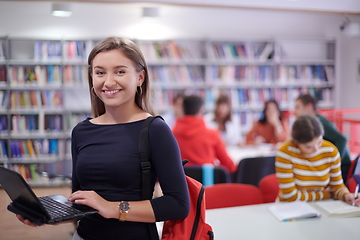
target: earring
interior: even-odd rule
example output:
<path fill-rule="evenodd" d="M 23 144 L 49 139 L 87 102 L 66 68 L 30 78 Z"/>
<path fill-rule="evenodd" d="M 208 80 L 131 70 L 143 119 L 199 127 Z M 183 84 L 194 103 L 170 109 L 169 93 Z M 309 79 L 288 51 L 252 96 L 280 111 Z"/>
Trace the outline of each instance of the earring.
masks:
<path fill-rule="evenodd" d="M 142 87 L 140 86 L 139 85 L 136 91 L 138 95 L 142 95 Z M 138 90 L 138 89 L 140 89 L 139 93 Z"/>
<path fill-rule="evenodd" d="M 94 87 L 92 87 L 90 91 L 93 98 L 94 96 L 94 98 L 98 97 L 95 92 Z"/>

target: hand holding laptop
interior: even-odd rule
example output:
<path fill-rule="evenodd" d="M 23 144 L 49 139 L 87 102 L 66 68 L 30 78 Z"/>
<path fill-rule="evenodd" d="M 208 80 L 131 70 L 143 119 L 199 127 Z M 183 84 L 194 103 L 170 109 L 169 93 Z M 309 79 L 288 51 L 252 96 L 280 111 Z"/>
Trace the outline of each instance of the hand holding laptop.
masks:
<path fill-rule="evenodd" d="M 16 214 L 19 220 L 25 224 L 31 226 L 40 226 L 44 224 L 55 224 L 63 222 L 75 221 L 89 214 L 93 214 L 98 212 L 97 210 L 87 206 L 80 206 L 69 201 L 67 197 L 57 194 L 38 198 L 27 183 L 19 173 L 3 167 L 0 167 L 0 183 L 12 201 L 7 208 L 10 211 Z"/>

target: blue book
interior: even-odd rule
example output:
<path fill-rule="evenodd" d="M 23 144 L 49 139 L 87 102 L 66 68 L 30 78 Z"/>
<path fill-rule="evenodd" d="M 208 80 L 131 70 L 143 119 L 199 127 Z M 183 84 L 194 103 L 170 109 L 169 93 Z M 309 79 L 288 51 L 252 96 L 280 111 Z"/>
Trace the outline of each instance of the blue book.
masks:
<path fill-rule="evenodd" d="M 35 118 L 32 114 L 30 117 L 29 115 L 29 129 L 30 131 L 34 131 L 35 129 Z"/>
<path fill-rule="evenodd" d="M 56 154 L 57 152 L 57 146 L 58 144 L 56 139 L 50 139 L 49 142 L 49 153 L 52 154 Z"/>
<path fill-rule="evenodd" d="M 8 157 L 7 148 L 6 142 L 3 140 L 2 139 L 1 144 L 3 155 L 6 159 Z"/>
<path fill-rule="evenodd" d="M 52 65 L 49 65 L 48 68 L 48 84 L 53 84 L 54 82 L 54 70 Z"/>

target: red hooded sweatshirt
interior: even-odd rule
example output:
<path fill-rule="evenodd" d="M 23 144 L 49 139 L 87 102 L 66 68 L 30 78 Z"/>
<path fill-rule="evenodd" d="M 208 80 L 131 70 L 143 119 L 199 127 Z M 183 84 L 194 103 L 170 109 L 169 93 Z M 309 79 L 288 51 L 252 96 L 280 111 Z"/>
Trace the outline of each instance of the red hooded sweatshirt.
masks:
<path fill-rule="evenodd" d="M 182 159 L 186 159 L 189 160 L 189 165 L 192 164 L 202 165 L 207 163 L 214 164 L 214 160 L 218 159 L 223 167 L 225 167 L 228 171 L 232 172 L 236 171 L 237 167 L 227 153 L 225 145 L 218 131 L 210 129 L 208 129 L 205 125 L 203 118 L 196 116 L 190 115 L 185 116 L 176 120 L 175 125 L 173 129 L 173 133 L 178 142 L 180 148 L 181 154 Z"/>

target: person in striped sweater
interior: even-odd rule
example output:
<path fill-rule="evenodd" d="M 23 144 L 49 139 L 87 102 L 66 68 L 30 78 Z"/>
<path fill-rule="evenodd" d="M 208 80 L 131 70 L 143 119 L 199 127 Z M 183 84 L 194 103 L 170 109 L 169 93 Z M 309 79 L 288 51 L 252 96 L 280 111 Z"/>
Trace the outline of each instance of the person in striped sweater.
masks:
<path fill-rule="evenodd" d="M 285 142 L 278 150 L 275 163 L 276 169 L 276 173 L 278 180 L 280 189 L 278 199 L 285 202 L 298 201 L 314 201 L 332 198 L 342 200 L 350 204 L 360 205 L 360 197 L 355 201 L 353 196 L 346 187 L 343 182 L 341 174 L 341 159 L 337 148 L 331 143 L 323 139 L 324 130 L 322 124 L 315 116 L 309 115 L 301 116 L 294 122 L 291 133 L 292 140 Z"/>

